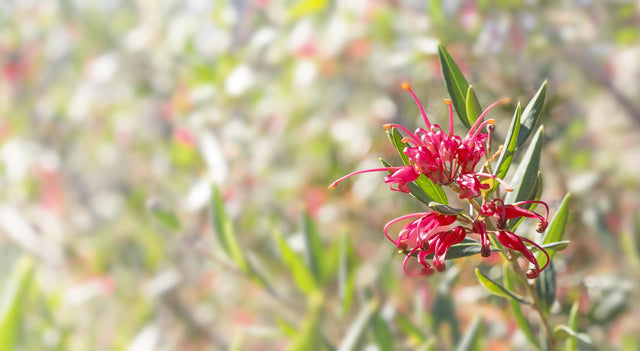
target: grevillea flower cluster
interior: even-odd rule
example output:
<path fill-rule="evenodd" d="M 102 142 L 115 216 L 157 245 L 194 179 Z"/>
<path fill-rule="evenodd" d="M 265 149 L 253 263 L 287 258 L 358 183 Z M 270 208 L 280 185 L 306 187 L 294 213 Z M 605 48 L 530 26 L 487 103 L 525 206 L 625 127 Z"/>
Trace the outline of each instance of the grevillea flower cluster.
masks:
<path fill-rule="evenodd" d="M 408 83 L 403 83 L 402 88 L 411 94 L 421 113 L 426 127 L 417 128 L 413 133 L 400 124 L 385 124 L 384 129 L 394 128 L 405 134 L 401 141 L 404 145 L 402 152 L 408 160 L 408 164 L 397 167 L 383 167 L 357 171 L 343 176 L 328 187 L 333 188 L 342 181 L 354 175 L 371 172 L 387 172 L 384 182 L 388 184 L 391 190 L 406 193 L 412 192 L 408 184 L 423 176 L 436 185 L 447 186 L 475 209 L 471 215 L 461 213 L 455 214 L 432 211 L 408 214 L 392 220 L 385 225 L 384 234 L 400 251 L 407 254 L 402 265 L 406 273 L 416 275 L 430 275 L 434 270 L 441 271 L 446 270 L 445 261 L 447 253 L 452 246 L 461 242 L 469 236 L 480 242 L 481 256 L 488 257 L 492 252 L 490 234 L 504 247 L 521 253 L 531 264 L 532 268 L 526 272 L 527 278 L 536 278 L 549 262 L 549 256 L 542 247 L 526 237 L 520 236 L 508 230 L 508 221 L 526 218 L 538 221 L 536 229 L 540 234 L 547 228 L 549 208 L 543 201 L 523 201 L 505 205 L 502 198 L 487 199 L 483 191 L 490 192 L 494 182 L 482 180 L 491 179 L 500 184 L 507 193 L 514 190 L 501 179 L 490 173 L 490 163 L 497 155 L 489 157 L 487 143 L 491 135 L 482 131 L 494 124 L 495 120 L 485 118 L 490 110 L 500 104 L 508 103 L 510 99 L 502 99 L 492 104 L 480 114 L 465 136 L 454 134 L 452 100 L 444 100 L 448 107 L 449 126 L 446 130 L 431 122 L 418 98 Z M 536 257 L 527 245 L 531 245 L 548 257 L 544 266 L 540 267 Z M 396 236 L 389 233 L 391 225 L 410 220 Z M 408 269 L 408 262 L 415 256 L 422 269 L 416 271 Z M 541 215 L 530 208 L 539 205 L 544 208 L 545 214 Z"/>

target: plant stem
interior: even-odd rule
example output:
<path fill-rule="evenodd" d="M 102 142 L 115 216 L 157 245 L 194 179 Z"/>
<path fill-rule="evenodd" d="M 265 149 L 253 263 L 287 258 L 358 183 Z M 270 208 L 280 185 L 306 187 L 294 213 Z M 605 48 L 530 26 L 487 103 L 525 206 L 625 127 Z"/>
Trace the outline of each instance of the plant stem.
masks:
<path fill-rule="evenodd" d="M 555 351 L 556 347 L 555 342 L 551 333 L 551 330 L 547 320 L 545 317 L 540 304 L 538 296 L 535 290 L 535 286 L 529 283 L 525 273 L 520 267 L 517 261 L 517 258 L 512 254 L 508 254 L 509 260 L 514 270 L 521 279 L 532 302 L 531 307 L 538 315 L 540 322 L 541 327 L 546 337 L 548 346 L 550 351 Z"/>

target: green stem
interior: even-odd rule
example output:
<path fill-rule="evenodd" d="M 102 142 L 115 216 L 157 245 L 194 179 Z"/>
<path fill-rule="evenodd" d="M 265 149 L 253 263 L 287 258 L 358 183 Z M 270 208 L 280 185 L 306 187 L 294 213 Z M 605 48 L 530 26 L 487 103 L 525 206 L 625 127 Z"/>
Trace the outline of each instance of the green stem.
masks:
<path fill-rule="evenodd" d="M 546 318 L 541 308 L 541 305 L 537 293 L 536 293 L 534 284 L 530 284 L 527 277 L 525 272 L 521 269 L 514 254 L 508 254 L 507 256 L 513 268 L 516 273 L 521 279 L 532 302 L 531 307 L 538 315 L 540 322 L 540 324 L 546 337 L 549 348 L 550 351 L 555 351 L 556 347 L 555 342 L 552 335 L 550 327 Z"/>

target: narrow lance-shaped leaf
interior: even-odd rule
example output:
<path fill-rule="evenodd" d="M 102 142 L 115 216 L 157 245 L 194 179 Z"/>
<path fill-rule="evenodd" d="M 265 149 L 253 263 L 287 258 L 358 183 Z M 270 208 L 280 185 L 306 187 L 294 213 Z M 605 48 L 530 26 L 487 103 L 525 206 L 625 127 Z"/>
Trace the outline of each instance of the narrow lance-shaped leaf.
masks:
<path fill-rule="evenodd" d="M 470 84 L 469 86 L 466 95 L 465 103 L 466 107 L 466 112 L 469 123 L 473 125 L 482 112 L 482 108 L 480 104 L 473 88 Z"/>
<path fill-rule="evenodd" d="M 564 197 L 558 210 L 551 220 L 547 229 L 541 238 L 540 242 L 544 245 L 561 241 L 568 219 L 569 211 L 570 192 Z M 537 252 L 537 257 L 539 264 L 544 265 L 547 260 L 546 255 Z M 549 257 L 551 260 L 555 254 L 555 252 L 560 250 L 554 250 L 548 251 Z"/>
<path fill-rule="evenodd" d="M 549 312 L 553 303 L 555 300 L 556 284 L 555 275 L 555 271 L 553 266 L 553 262 L 550 262 L 548 266 L 542 271 L 540 275 L 536 281 L 536 293 L 538 297 L 540 304 L 541 309 L 546 316 Z"/>
<path fill-rule="evenodd" d="M 371 331 L 373 335 L 375 341 L 380 351 L 392 351 L 396 349 L 394 343 L 394 337 L 393 333 L 389 324 L 381 314 L 379 309 L 371 321 Z"/>
<path fill-rule="evenodd" d="M 19 329 L 22 324 L 22 318 L 26 314 L 22 311 L 30 281 L 32 280 L 34 263 L 29 257 L 22 257 L 16 264 L 5 285 L 3 283 L 0 298 L 0 350 L 14 350 Z"/>
<path fill-rule="evenodd" d="M 587 346 L 584 348 L 589 350 L 593 349 L 591 346 L 592 342 L 588 334 L 577 332 L 566 325 L 557 325 L 554 329 L 553 333 L 555 338 L 560 340 L 567 338 L 573 338 L 581 344 Z"/>
<path fill-rule="evenodd" d="M 522 146 L 533 131 L 540 118 L 546 95 L 547 81 L 545 80 L 535 95 L 526 106 L 522 114 L 520 130 L 519 130 L 516 147 L 516 151 Z"/>
<path fill-rule="evenodd" d="M 578 311 L 579 303 L 577 300 L 572 306 L 569 315 L 568 322 L 568 326 L 571 330 L 578 331 Z M 577 340 L 574 338 L 570 338 L 566 343 L 566 351 L 577 351 Z"/>
<path fill-rule="evenodd" d="M 481 350 L 480 342 L 482 335 L 482 329 L 483 325 L 481 316 L 477 315 L 459 342 L 456 347 L 456 351 L 466 351 Z"/>
<path fill-rule="evenodd" d="M 518 137 L 517 137 L 520 128 L 521 108 L 520 102 L 518 103 L 504 141 L 503 149 L 498 159 L 496 168 L 494 174 L 497 178 L 503 179 L 511 165 L 515 150 Z"/>
<path fill-rule="evenodd" d="M 521 305 L 515 300 L 509 299 L 509 303 L 512 309 L 513 315 L 514 313 L 515 320 L 518 325 L 520 330 L 524 333 L 528 341 L 538 350 L 542 350 L 528 320 L 524 315 L 521 309 Z M 503 273 L 503 279 L 505 288 L 509 290 L 513 290 L 514 286 L 513 279 L 507 262 L 505 262 Z"/>
<path fill-rule="evenodd" d="M 289 351 L 303 351 L 316 349 L 321 341 L 321 324 L 324 307 L 324 296 L 320 293 L 316 292 L 309 295 L 308 298 L 308 310 L 305 318 L 299 328 L 299 331 L 286 350 Z"/>
<path fill-rule="evenodd" d="M 541 196 L 543 188 L 543 183 L 542 174 L 539 170 L 536 178 L 535 185 L 531 188 L 531 192 L 527 196 L 523 196 L 523 200 L 517 200 L 520 201 L 538 201 Z M 520 223 L 524 221 L 525 217 L 520 217 L 509 220 L 507 223 L 508 228 L 511 228 L 511 231 L 515 231 L 520 224 Z M 531 203 L 520 206 L 532 211 L 537 207 L 537 203 Z"/>
<path fill-rule="evenodd" d="M 355 291 L 355 276 L 353 267 L 350 267 L 349 260 L 350 254 L 352 249 L 350 244 L 348 235 L 343 235 L 340 242 L 340 248 L 338 268 L 338 294 L 340 301 L 340 314 L 343 315 L 347 313 L 350 309 Z"/>
<path fill-rule="evenodd" d="M 279 232 L 275 231 L 274 234 L 275 241 L 280 252 L 283 263 L 290 269 L 294 282 L 302 292 L 309 294 L 313 293 L 317 287 L 317 283 L 313 274 L 302 258 L 297 253 L 293 251 L 289 245 Z"/>
<path fill-rule="evenodd" d="M 475 271 L 477 277 L 481 284 L 491 293 L 497 296 L 500 296 L 509 299 L 513 299 L 521 303 L 526 304 L 530 303 L 524 299 L 513 292 L 507 289 L 481 272 L 477 267 Z"/>
<path fill-rule="evenodd" d="M 379 305 L 376 301 L 370 299 L 363 307 L 349 327 L 344 338 L 338 348 L 338 351 L 346 351 L 358 349 L 357 347 L 364 336 L 365 332 L 369 326 L 372 318 L 378 309 Z"/>
<path fill-rule="evenodd" d="M 211 199 L 211 216 L 212 220 L 218 240 L 227 255 L 241 268 L 243 272 L 248 273 L 252 270 L 238 241 L 233 226 L 233 224 L 225 209 L 223 200 L 217 187 L 214 186 L 213 189 Z"/>
<path fill-rule="evenodd" d="M 522 159 L 510 183 L 514 191 L 507 194 L 505 198 L 505 203 L 512 203 L 526 200 L 535 188 L 539 167 L 543 138 L 543 127 L 541 126 L 538 130 L 525 154 Z"/>
<path fill-rule="evenodd" d="M 390 141 L 400 156 L 403 161 L 403 165 L 410 165 L 408 156 L 403 152 L 404 148 L 406 147 L 404 143 L 401 142 L 403 138 L 399 131 L 395 128 L 391 128 L 391 131 L 387 130 L 386 129 L 386 133 Z"/>
<path fill-rule="evenodd" d="M 307 262 L 310 269 L 317 281 L 323 281 L 323 249 L 322 242 L 315 224 L 309 213 L 305 209 L 302 216 L 303 231 Z"/>
<path fill-rule="evenodd" d="M 466 98 L 469 85 L 455 62 L 442 44 L 438 44 L 438 49 L 439 59 L 444 80 L 445 85 L 448 91 L 457 114 L 462 123 L 468 128 L 470 128 L 471 124 L 467 115 Z"/>

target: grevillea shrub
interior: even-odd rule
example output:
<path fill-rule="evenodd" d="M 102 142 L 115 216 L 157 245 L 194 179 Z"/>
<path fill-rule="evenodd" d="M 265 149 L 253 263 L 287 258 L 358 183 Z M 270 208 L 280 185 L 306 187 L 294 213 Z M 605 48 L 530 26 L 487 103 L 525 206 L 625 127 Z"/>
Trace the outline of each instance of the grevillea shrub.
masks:
<path fill-rule="evenodd" d="M 391 190 L 410 194 L 425 204 L 425 211 L 403 214 L 387 223 L 382 231 L 397 251 L 404 255 L 402 266 L 407 275 L 428 275 L 446 270 L 445 261 L 467 256 L 478 255 L 489 257 L 493 251 L 499 252 L 505 260 L 505 272 L 503 285 L 476 269 L 479 282 L 492 293 L 510 299 L 516 316 L 522 316 L 521 305 L 527 305 L 537 312 L 542 339 L 536 338 L 531 325 L 525 318 L 517 318 L 517 323 L 534 347 L 553 349 L 559 336 L 571 334 L 572 329 L 566 326 L 558 326 L 555 335 L 546 319 L 555 296 L 555 274 L 551 260 L 555 252 L 567 246 L 568 242 L 560 240 L 567 219 L 568 195 L 563 200 L 553 220 L 549 221 L 550 207 L 539 199 L 542 191 L 542 176 L 539 167 L 542 144 L 543 127 L 533 130 L 539 123 L 546 93 L 546 81 L 523 110 L 518 103 L 504 142 L 495 152 L 491 149 L 495 120 L 490 118 L 491 110 L 498 105 L 508 104 L 510 99 L 498 100 L 483 110 L 472 87 L 468 83 L 444 47 L 439 46 L 439 56 L 445 83 L 451 98 L 444 101 L 448 108 L 448 126 L 442 127 L 431 121 L 409 82 L 402 83 L 402 87 L 413 97 L 425 123 L 414 130 L 399 124 L 384 124 L 390 141 L 398 152 L 403 165 L 393 166 L 382 160 L 382 167 L 356 171 L 339 178 L 328 187 L 333 188 L 349 177 L 368 172 L 387 172 L 383 180 Z M 451 207 L 444 186 L 468 205 L 463 208 Z M 511 179 L 504 180 L 516 154 L 523 154 Z M 454 113 L 468 130 L 457 134 L 454 128 Z M 533 221 L 530 231 L 516 231 L 523 220 Z M 396 223 L 405 223 L 397 233 L 392 229 Z M 526 151 L 518 153 L 526 144 Z"/>

